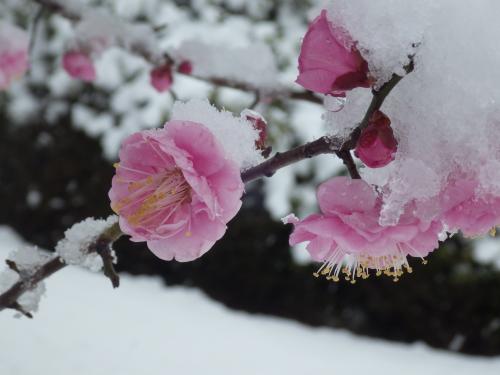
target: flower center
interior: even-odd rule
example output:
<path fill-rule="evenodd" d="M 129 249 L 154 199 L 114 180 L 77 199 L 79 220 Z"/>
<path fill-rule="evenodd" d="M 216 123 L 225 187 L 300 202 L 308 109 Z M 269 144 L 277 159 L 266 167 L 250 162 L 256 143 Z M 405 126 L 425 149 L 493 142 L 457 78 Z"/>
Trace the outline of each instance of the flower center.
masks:
<path fill-rule="evenodd" d="M 120 200 L 112 207 L 115 212 L 125 217 L 130 224 L 135 226 L 140 225 L 142 226 L 152 222 L 166 222 L 180 206 L 191 201 L 191 190 L 190 186 L 186 181 L 181 171 L 177 168 L 173 168 L 156 174 L 150 175 L 143 179 L 129 182 L 127 187 L 130 194 Z"/>

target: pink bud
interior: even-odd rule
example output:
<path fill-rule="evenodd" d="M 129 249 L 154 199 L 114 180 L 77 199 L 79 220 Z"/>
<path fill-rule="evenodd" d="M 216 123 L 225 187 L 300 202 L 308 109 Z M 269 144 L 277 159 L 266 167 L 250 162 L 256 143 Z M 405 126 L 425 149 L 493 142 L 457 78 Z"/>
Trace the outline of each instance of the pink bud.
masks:
<path fill-rule="evenodd" d="M 180 73 L 188 75 L 192 73 L 192 69 L 193 69 L 191 62 L 187 60 L 183 60 L 179 65 L 177 70 Z"/>
<path fill-rule="evenodd" d="M 299 58 L 299 75 L 296 82 L 307 89 L 318 93 L 336 95 L 342 95 L 347 91 L 357 87 L 370 87 L 371 82 L 368 76 L 368 65 L 352 42 L 350 47 L 346 47 L 346 37 L 333 27 L 327 17 L 327 11 L 323 10 L 320 15 L 311 23 L 303 41 Z"/>
<path fill-rule="evenodd" d="M 394 158 L 394 154 L 396 153 L 398 144 L 394 136 L 393 131 L 390 125 L 391 123 L 390 119 L 383 113 L 377 110 L 373 114 L 367 127 L 362 131 L 355 151 L 355 155 L 364 162 L 365 165 L 371 168 L 380 168 L 390 163 Z"/>
<path fill-rule="evenodd" d="M 93 81 L 96 77 L 96 73 L 94 65 L 92 60 L 89 55 L 81 51 L 72 50 L 67 52 L 63 55 L 62 62 L 63 67 L 65 70 L 72 78 L 77 79 L 84 81 Z"/>
<path fill-rule="evenodd" d="M 255 111 L 249 109 L 245 109 L 241 114 L 243 116 L 252 123 L 253 127 L 258 131 L 259 135 L 259 139 L 255 143 L 256 148 L 260 150 L 266 150 L 267 128 L 267 123 L 261 114 Z"/>
<path fill-rule="evenodd" d="M 172 84 L 173 80 L 172 72 L 170 64 L 164 64 L 164 65 L 156 67 L 151 71 L 150 76 L 150 81 L 152 86 L 159 92 L 163 92 L 168 90 Z"/>

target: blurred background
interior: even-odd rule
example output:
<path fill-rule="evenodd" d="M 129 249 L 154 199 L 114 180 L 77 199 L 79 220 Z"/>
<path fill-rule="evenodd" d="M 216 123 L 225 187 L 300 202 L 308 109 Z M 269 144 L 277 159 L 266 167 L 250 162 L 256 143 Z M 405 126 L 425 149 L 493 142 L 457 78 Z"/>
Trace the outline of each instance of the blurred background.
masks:
<path fill-rule="evenodd" d="M 249 184 L 242 211 L 230 224 L 226 236 L 204 257 L 192 263 L 164 262 L 154 257 L 143 244 L 134 244 L 123 238 L 115 246 L 120 274 L 153 275 L 162 279 L 166 289 L 180 285 L 201 290 L 206 296 L 232 309 L 289 319 L 309 326 L 341 328 L 361 335 L 408 343 L 422 342 L 434 348 L 480 356 L 500 356 L 500 242 L 497 238 L 465 239 L 457 235 L 442 244 L 441 248 L 429 256 L 427 266 L 413 261 L 414 271 L 395 283 L 389 278 L 372 278 L 355 284 L 330 282 L 312 277 L 317 265 L 310 263 L 304 248 L 289 249 L 288 238 L 291 228 L 282 224 L 279 218 L 291 212 L 305 214 L 315 212 L 315 188 L 319 182 L 343 172 L 342 165 L 332 156 L 305 161 L 279 172 L 271 179 Z M 107 195 L 120 140 L 132 132 L 162 125 L 168 118 L 175 94 L 179 99 L 208 97 L 216 105 L 238 113 L 253 102 L 253 94 L 211 85 L 192 78 L 176 75 L 172 93 L 158 94 L 149 84 L 149 65 L 139 58 L 119 49 L 110 49 L 96 62 L 98 81 L 87 84 L 70 79 L 60 66 L 61 53 L 72 34 L 72 25 L 61 17 L 38 11 L 38 7 L 29 1 L 3 0 L 0 6 L 0 17 L 31 29 L 38 14 L 32 49 L 32 67 L 28 75 L 0 95 L 0 225 L 13 229 L 26 241 L 51 250 L 68 227 L 89 216 L 105 217 L 111 214 Z M 316 2 L 300 0 L 109 0 L 86 2 L 104 7 L 127 19 L 142 21 L 160 27 L 158 33 L 166 51 L 184 39 L 201 38 L 208 42 L 243 45 L 262 40 L 273 48 L 283 82 L 294 82 L 301 37 L 307 28 L 308 12 Z M 267 118 L 273 149 L 279 151 L 322 135 L 321 106 L 307 102 L 277 100 L 257 108 Z M 41 312 L 53 302 L 49 289 L 41 305 Z M 102 277 L 102 288 L 110 288 Z"/>

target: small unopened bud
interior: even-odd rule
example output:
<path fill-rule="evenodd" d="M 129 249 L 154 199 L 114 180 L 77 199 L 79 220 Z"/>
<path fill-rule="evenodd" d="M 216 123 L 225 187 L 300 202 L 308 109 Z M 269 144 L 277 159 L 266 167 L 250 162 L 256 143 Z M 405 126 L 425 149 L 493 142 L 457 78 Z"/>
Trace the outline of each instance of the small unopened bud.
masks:
<path fill-rule="evenodd" d="M 186 60 L 183 60 L 179 65 L 177 69 L 178 72 L 184 74 L 188 75 L 192 73 L 192 68 L 193 70 L 192 64 L 190 61 Z"/>
<path fill-rule="evenodd" d="M 362 160 L 365 165 L 371 168 L 379 168 L 388 164 L 392 161 L 397 150 L 398 143 L 394 136 L 393 131 L 390 125 L 391 123 L 390 119 L 382 112 L 378 110 L 372 114 L 372 116 L 367 127 L 362 132 L 359 138 L 355 152 L 355 156 Z"/>
<path fill-rule="evenodd" d="M 62 61 L 62 65 L 65 70 L 72 78 L 77 79 L 88 82 L 95 80 L 96 76 L 95 68 L 92 60 L 88 53 L 83 51 L 75 50 L 71 50 L 66 52 L 63 56 Z"/>
<path fill-rule="evenodd" d="M 173 82 L 172 70 L 170 64 L 165 64 L 154 68 L 150 73 L 150 81 L 152 86 L 159 92 L 163 92 L 169 89 Z"/>

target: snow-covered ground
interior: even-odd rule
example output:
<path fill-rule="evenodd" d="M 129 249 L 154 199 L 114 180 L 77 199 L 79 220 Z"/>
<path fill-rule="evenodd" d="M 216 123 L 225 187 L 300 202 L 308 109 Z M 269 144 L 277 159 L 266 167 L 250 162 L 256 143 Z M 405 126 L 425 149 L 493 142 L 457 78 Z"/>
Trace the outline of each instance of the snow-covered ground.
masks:
<path fill-rule="evenodd" d="M 166 288 L 158 278 L 122 276 L 122 287 L 112 290 L 108 280 L 100 275 L 72 267 L 62 271 L 48 280 L 46 297 L 42 300 L 40 309 L 33 320 L 13 318 L 13 311 L 0 312 L 0 374 L 11 375 L 49 374 L 53 375 L 144 374 L 203 374 L 230 375 L 301 374 L 319 373 L 382 374 L 392 373 L 427 375 L 452 373 L 456 375 L 479 373 L 483 375 L 500 374 L 500 358 L 492 359 L 464 356 L 431 349 L 423 345 L 406 345 L 359 337 L 342 330 L 312 328 L 287 320 L 232 311 L 209 299 L 197 290 L 178 287 Z M 0 227 L 0 261 L 20 242 L 16 235 L 6 227 Z"/>

